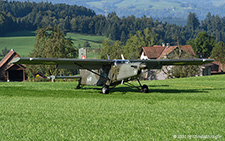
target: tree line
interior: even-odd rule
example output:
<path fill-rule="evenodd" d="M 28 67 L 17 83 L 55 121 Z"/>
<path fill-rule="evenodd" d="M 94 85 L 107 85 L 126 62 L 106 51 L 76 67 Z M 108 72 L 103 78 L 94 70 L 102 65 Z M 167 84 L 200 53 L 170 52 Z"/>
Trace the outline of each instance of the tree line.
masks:
<path fill-rule="evenodd" d="M 140 18 L 136 18 L 135 16 L 121 17 L 123 18 L 118 17 L 114 12 L 110 13 L 106 16 L 101 15 L 97 15 L 93 10 L 81 6 L 61 4 L 53 4 L 48 2 L 44 2 L 38 3 L 26 1 L 27 2 L 4 1 L 0 1 L 0 35 L 10 32 L 24 30 L 37 30 L 38 27 L 43 27 L 59 25 L 63 29 L 68 32 L 72 32 L 84 34 L 99 35 L 108 37 L 113 40 L 119 40 L 124 44 L 128 39 L 138 31 L 144 32 L 144 29 L 148 28 L 153 31 L 158 35 L 157 40 L 161 43 L 169 43 L 173 44 L 177 41 L 176 37 L 179 37 L 180 43 L 185 44 L 189 40 L 195 38 L 200 31 L 205 31 L 209 35 L 213 35 L 217 42 L 221 41 L 225 42 L 225 17 L 214 16 L 209 13 L 203 21 L 199 21 L 199 20 L 196 14 L 190 12 L 185 26 L 179 26 L 175 24 L 170 24 L 166 22 L 157 21 L 159 20 L 154 21 L 153 18 L 144 16 Z"/>
<path fill-rule="evenodd" d="M 27 2 L 9 1 L 5 1 L 1 0 L 0 3 L 0 34 L 4 34 L 9 32 L 23 30 L 37 30 L 38 27 L 42 27 L 52 25 L 52 26 L 56 25 L 60 25 L 62 28 L 69 29 L 69 23 L 73 17 L 91 17 L 95 15 L 96 15 L 94 11 L 90 9 L 86 8 L 82 6 L 78 6 L 74 5 L 74 6 L 63 4 L 54 4 L 46 2 L 46 3 L 42 2 L 38 3 L 26 1 Z"/>
<path fill-rule="evenodd" d="M 36 42 L 34 48 L 34 50 L 30 53 L 29 57 L 44 58 L 76 58 L 78 55 L 78 49 L 73 47 L 73 43 L 71 38 L 66 38 L 64 33 L 60 28 L 59 26 L 54 26 L 56 27 L 51 28 L 53 27 L 38 28 L 36 36 Z M 41 73 L 47 76 L 54 75 L 65 75 L 72 72 L 77 72 L 73 70 L 67 70 L 59 69 L 58 70 L 56 65 L 28 65 L 26 69 L 26 71 L 29 77 L 35 79 L 35 74 L 36 76 L 37 72 Z"/>
<path fill-rule="evenodd" d="M 66 38 L 64 33 L 58 25 L 54 27 L 38 28 L 36 36 L 36 43 L 34 49 L 32 53 L 30 53 L 30 57 L 49 58 L 76 58 L 78 54 L 77 48 L 74 48 L 71 38 Z M 100 54 L 102 59 L 106 59 L 107 53 L 111 59 L 116 59 L 120 58 L 122 53 L 128 59 L 137 59 L 140 55 L 141 47 L 146 46 L 152 46 L 158 43 L 157 38 L 157 34 L 148 28 L 145 28 L 143 34 L 141 31 L 137 31 L 135 35 L 132 36 L 127 40 L 125 45 L 120 41 L 105 40 L 100 50 Z M 205 58 L 210 56 L 214 58 L 222 63 L 225 63 L 224 57 L 225 53 L 225 44 L 222 42 L 216 43 L 215 39 L 211 36 L 210 36 L 205 32 L 199 32 L 196 38 L 188 41 L 192 44 L 195 51 L 197 55 L 204 55 Z M 57 69 L 57 67 L 52 65 L 38 65 L 36 66 L 27 66 L 26 71 L 30 77 L 34 79 L 37 72 L 47 75 L 47 76 L 52 75 L 64 75 L 70 73 L 77 73 L 73 70 L 67 70 Z M 178 66 L 166 71 L 168 78 L 175 78 L 195 76 L 200 74 L 200 68 L 197 66 Z M 173 55 L 169 59 L 195 58 L 196 57 L 190 54 L 185 54 L 178 48 L 180 50 L 174 50 Z M 7 52 L 6 48 L 1 51 L 3 52 Z M 176 44 L 179 46 L 179 39 Z"/>

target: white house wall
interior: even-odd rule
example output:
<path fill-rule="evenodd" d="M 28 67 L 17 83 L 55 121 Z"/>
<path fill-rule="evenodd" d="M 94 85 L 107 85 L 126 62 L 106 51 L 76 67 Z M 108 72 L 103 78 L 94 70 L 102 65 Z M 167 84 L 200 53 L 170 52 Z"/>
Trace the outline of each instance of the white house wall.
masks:
<path fill-rule="evenodd" d="M 140 58 L 142 60 L 147 60 L 148 59 L 147 55 L 146 57 L 143 51 Z"/>
<path fill-rule="evenodd" d="M 170 70 L 173 66 L 163 66 L 162 69 L 153 69 L 149 71 L 145 74 L 143 75 L 145 79 L 150 80 L 163 80 L 168 79 L 167 74 L 164 73 L 168 71 L 166 70 Z M 204 68 L 206 67 L 201 67 L 201 73 L 198 75 L 201 76 L 211 75 L 211 67 L 208 67 Z"/>

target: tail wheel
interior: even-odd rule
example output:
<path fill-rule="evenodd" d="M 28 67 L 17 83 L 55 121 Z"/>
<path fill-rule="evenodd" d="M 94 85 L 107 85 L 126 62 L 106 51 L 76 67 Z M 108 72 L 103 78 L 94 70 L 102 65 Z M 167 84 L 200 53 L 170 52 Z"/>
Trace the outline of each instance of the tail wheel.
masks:
<path fill-rule="evenodd" d="M 102 93 L 105 94 L 109 94 L 109 86 L 108 85 L 104 85 L 102 89 Z"/>
<path fill-rule="evenodd" d="M 141 88 L 142 92 L 144 93 L 148 93 L 149 90 L 147 85 L 144 84 Z"/>

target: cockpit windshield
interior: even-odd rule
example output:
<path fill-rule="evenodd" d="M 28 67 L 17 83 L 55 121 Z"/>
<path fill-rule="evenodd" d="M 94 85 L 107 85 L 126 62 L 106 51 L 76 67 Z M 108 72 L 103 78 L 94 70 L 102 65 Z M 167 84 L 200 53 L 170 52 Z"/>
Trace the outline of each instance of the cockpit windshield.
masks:
<path fill-rule="evenodd" d="M 128 60 L 114 60 L 114 63 L 115 65 L 120 64 L 129 64 L 131 62 Z"/>

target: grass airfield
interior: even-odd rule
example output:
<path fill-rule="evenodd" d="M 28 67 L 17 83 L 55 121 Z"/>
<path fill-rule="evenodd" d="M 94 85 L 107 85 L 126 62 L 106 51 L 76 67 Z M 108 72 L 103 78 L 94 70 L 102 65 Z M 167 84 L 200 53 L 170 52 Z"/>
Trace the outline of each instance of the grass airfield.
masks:
<path fill-rule="evenodd" d="M 77 83 L 67 82 L 58 82 L 54 83 L 46 82 L 20 82 L 0 83 L 0 139 L 5 140 L 172 140 L 176 138 L 187 139 L 200 139 L 205 136 L 210 140 L 214 138 L 221 140 L 225 140 L 225 134 L 224 130 L 225 124 L 225 84 L 224 86 L 225 75 L 214 76 L 156 81 L 142 81 L 150 87 L 150 93 L 147 94 L 141 93 L 137 90 L 121 85 L 111 90 L 110 95 L 104 95 L 100 93 L 102 87 L 93 87 L 87 86 L 80 90 L 75 89 Z M 139 85 L 136 81 L 131 83 Z"/>

